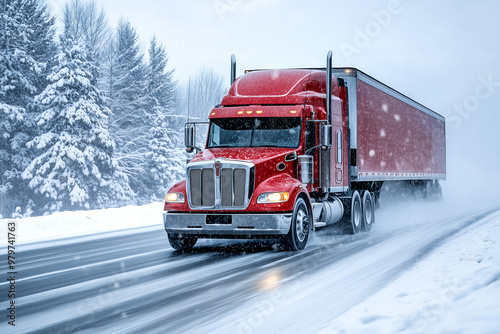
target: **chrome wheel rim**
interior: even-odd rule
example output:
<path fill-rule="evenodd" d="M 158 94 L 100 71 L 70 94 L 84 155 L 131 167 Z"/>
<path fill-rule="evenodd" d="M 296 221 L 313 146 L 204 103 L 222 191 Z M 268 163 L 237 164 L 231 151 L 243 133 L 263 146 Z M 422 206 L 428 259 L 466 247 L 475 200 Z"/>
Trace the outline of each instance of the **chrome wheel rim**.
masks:
<path fill-rule="evenodd" d="M 367 225 L 370 225 L 372 222 L 373 216 L 373 212 L 372 203 L 369 199 L 365 204 L 365 220 Z"/>
<path fill-rule="evenodd" d="M 308 219 L 307 214 L 304 210 L 304 209 L 300 208 L 297 213 L 296 222 L 296 232 L 297 238 L 299 242 L 303 242 L 305 239 L 307 234 L 308 228 Z"/>
<path fill-rule="evenodd" d="M 357 228 L 360 226 L 361 222 L 362 213 L 361 210 L 361 203 L 358 201 L 356 201 L 353 206 L 353 222 L 355 227 Z"/>

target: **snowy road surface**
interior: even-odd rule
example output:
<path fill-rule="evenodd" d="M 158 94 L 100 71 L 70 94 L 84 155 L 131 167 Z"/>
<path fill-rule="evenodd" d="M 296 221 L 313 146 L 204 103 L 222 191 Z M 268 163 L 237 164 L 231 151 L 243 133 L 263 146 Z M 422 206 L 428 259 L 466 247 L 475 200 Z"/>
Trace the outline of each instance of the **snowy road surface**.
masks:
<path fill-rule="evenodd" d="M 23 245 L 18 247 L 17 314 L 16 327 L 8 326 L 4 316 L 0 326 L 12 333 L 42 332 L 47 333 L 318 333 L 454 332 L 500 333 L 500 305 L 497 301 L 500 290 L 500 210 L 481 210 L 459 215 L 435 212 L 431 218 L 418 213 L 437 209 L 429 204 L 378 211 L 377 224 L 371 232 L 352 236 L 337 235 L 333 229 L 318 231 L 303 252 L 275 252 L 272 242 L 202 241 L 188 254 L 177 253 L 169 246 L 161 224 L 131 229 Z M 4 311 L 8 305 L 6 281 L 0 284 L 0 306 Z M 2 260 L 2 273 L 7 272 L 6 263 Z"/>

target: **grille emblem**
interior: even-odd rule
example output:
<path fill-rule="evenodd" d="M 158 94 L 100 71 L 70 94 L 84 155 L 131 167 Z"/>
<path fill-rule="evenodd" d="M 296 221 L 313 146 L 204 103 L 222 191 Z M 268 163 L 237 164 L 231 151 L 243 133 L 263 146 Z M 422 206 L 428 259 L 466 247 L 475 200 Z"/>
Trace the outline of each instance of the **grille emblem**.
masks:
<path fill-rule="evenodd" d="M 221 162 L 217 160 L 216 159 L 215 164 L 216 176 L 219 177 L 220 175 Z"/>

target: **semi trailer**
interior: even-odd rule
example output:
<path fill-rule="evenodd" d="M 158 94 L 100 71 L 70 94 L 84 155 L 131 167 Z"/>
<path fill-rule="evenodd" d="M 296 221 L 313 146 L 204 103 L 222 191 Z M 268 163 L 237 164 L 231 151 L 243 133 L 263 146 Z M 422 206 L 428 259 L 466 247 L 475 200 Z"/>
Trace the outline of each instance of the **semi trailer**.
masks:
<path fill-rule="evenodd" d="M 375 221 L 375 210 L 379 205 L 380 193 L 385 182 L 403 182 L 431 198 L 439 198 L 441 191 L 439 181 L 446 179 L 445 121 L 444 117 L 359 70 L 348 67 L 332 67 L 332 54 L 330 50 L 325 68 L 262 70 L 249 70 L 237 79 L 235 55 L 231 56 L 231 87 L 220 103 L 208 115 L 208 133 L 204 147 L 199 149 L 195 143 L 197 123 L 189 122 L 184 126 L 187 151 L 196 153 L 186 166 L 186 179 L 174 185 L 166 195 L 164 207 L 164 226 L 171 246 L 178 250 L 190 250 L 200 238 L 275 238 L 283 248 L 296 251 L 304 248 L 312 231 L 331 225 L 337 225 L 347 233 L 354 234 L 370 230 Z"/>

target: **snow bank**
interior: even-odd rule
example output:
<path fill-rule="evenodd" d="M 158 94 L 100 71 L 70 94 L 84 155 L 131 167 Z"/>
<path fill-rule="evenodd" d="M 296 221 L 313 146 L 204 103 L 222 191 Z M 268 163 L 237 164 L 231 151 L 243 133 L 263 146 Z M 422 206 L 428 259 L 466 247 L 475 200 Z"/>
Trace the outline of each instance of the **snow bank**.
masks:
<path fill-rule="evenodd" d="M 392 283 L 332 321 L 330 325 L 322 330 L 321 334 L 332 333 L 392 333 L 396 332 L 415 333 L 500 333 L 500 304 L 498 300 L 500 293 L 500 212 L 496 212 L 475 225 L 463 231 L 433 251 L 431 255 L 406 272 Z"/>
<path fill-rule="evenodd" d="M 22 219 L 12 220 L 3 219 L 1 225 L 2 230 L 1 232 L 0 246 L 6 245 L 7 227 L 7 221 L 17 221 L 16 244 L 25 244 L 50 240 L 93 234 L 120 230 L 155 225 L 161 227 L 163 223 L 162 219 L 163 207 L 163 202 L 156 202 L 142 206 L 128 206 L 119 208 L 85 211 L 71 211 L 55 213 L 48 216 L 35 217 Z"/>

